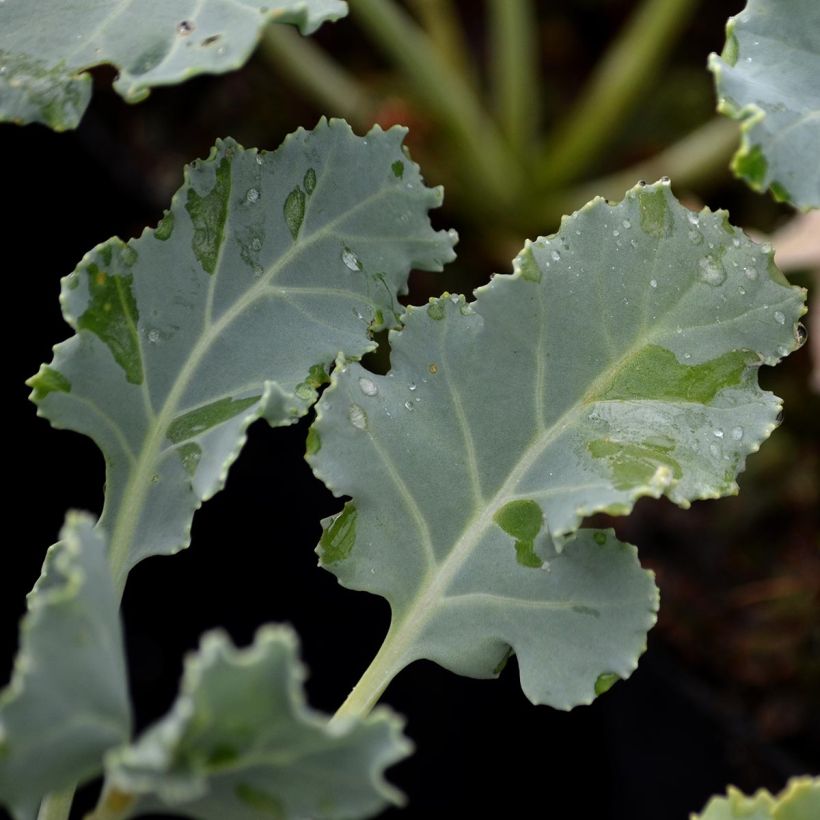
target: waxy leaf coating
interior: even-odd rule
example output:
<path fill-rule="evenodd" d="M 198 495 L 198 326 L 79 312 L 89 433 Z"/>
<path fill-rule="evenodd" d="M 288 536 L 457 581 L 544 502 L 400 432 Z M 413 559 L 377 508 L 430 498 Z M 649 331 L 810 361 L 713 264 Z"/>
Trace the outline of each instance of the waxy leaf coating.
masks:
<path fill-rule="evenodd" d="M 732 162 L 733 171 L 757 191 L 770 190 L 777 199 L 788 201 L 802 209 L 820 207 L 820 4 L 815 0 L 749 0 L 744 10 L 728 22 L 726 44 L 722 56 L 710 55 L 709 66 L 715 76 L 720 112 L 741 121 L 742 143 Z"/>
<path fill-rule="evenodd" d="M 693 820 L 816 820 L 820 815 L 820 779 L 807 777 L 797 777 L 791 779 L 784 790 L 775 797 L 765 789 L 761 789 L 749 798 L 734 787 L 729 787 L 726 797 L 715 797 L 710 800 L 702 814 L 691 816 Z"/>
<path fill-rule="evenodd" d="M 117 597 L 105 555 L 105 546 L 89 515 L 69 513 L 59 541 L 48 551 L 42 574 L 28 598 L 28 611 L 22 623 L 20 650 L 16 658 L 12 681 L 0 696 L 0 803 L 6 804 L 18 820 L 34 820 L 39 804 L 45 794 L 93 777 L 102 770 L 103 753 L 129 739 L 130 713 Z"/>
<path fill-rule="evenodd" d="M 223 486 L 228 468 L 239 453 L 249 424 L 261 416 L 273 425 L 291 424 L 307 411 L 337 354 L 356 358 L 374 347 L 371 328 L 396 324 L 397 300 L 412 267 L 436 270 L 453 258 L 454 235 L 431 230 L 427 211 L 441 203 L 441 190 L 425 188 L 417 167 L 402 150 L 403 129 L 374 130 L 364 138 L 355 137 L 345 122 L 330 121 L 309 132 L 300 129 L 273 153 L 245 150 L 230 140 L 220 141 L 208 159 L 188 166 L 185 182 L 158 227 L 127 243 L 114 238 L 92 250 L 62 283 L 63 315 L 78 333 L 55 347 L 53 361 L 29 381 L 38 410 L 55 425 L 88 434 L 104 452 L 107 470 L 106 497 L 101 523 L 110 537 L 110 556 L 116 582 L 121 586 L 128 569 L 147 555 L 172 553 L 187 546 L 193 511 Z M 391 169 L 399 161 L 405 169 L 401 179 Z"/>
<path fill-rule="evenodd" d="M 262 627 L 251 647 L 236 650 L 221 631 L 205 635 L 198 654 L 187 659 L 180 696 L 167 716 L 145 732 L 133 745 L 111 753 L 106 762 L 107 779 L 101 805 L 121 818 L 165 812 L 207 820 L 255 820 L 270 816 L 281 819 L 313 817 L 319 820 L 371 816 L 390 803 L 402 803 L 402 795 L 384 781 L 383 771 L 410 753 L 411 746 L 401 733 L 402 721 L 383 708 L 364 720 L 350 719 L 329 724 L 327 718 L 305 706 L 302 688 L 305 672 L 298 660 L 296 637 L 290 629 Z"/>
<path fill-rule="evenodd" d="M 391 372 L 380 377 L 355 364 L 336 370 L 318 405 L 311 465 L 330 490 L 353 499 L 326 527 L 319 549 L 323 564 L 347 586 L 383 595 L 390 603 L 394 619 L 379 662 L 392 673 L 416 658 L 430 658 L 455 671 L 477 676 L 491 676 L 511 646 L 518 656 L 523 688 L 530 699 L 564 708 L 589 701 L 613 675 L 623 677 L 635 666 L 658 601 L 650 578 L 640 570 L 633 550 L 601 531 L 577 530 L 583 518 L 600 511 L 626 515 L 640 496 L 666 496 L 679 505 L 736 492 L 735 475 L 776 425 L 780 401 L 757 387 L 758 365 L 775 362 L 800 344 L 796 321 L 804 311 L 802 290 L 791 287 L 773 265 L 770 250 L 754 244 L 718 213 L 688 211 L 675 200 L 666 182 L 632 189 L 618 206 L 597 199 L 563 222 L 559 234 L 528 244 L 515 261 L 515 272 L 478 289 L 473 303 L 448 295 L 407 313 L 402 331 L 391 333 Z"/>
<path fill-rule="evenodd" d="M 137 102 L 147 97 L 152 87 L 177 83 L 201 73 L 224 73 L 245 64 L 266 25 L 272 22 L 297 24 L 304 34 L 312 33 L 325 21 L 338 19 L 347 13 L 347 3 L 336 0 L 138 0 L 4 0 L 0 5 L 0 119 L 22 123 L 41 122 L 56 130 L 76 128 L 90 100 L 92 80 L 86 69 L 109 63 L 119 70 L 113 88 L 129 102 Z"/>

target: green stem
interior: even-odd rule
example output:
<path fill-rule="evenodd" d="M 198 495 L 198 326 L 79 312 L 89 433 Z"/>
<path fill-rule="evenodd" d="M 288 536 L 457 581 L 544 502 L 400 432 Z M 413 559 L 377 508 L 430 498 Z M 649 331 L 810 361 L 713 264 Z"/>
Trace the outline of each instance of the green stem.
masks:
<path fill-rule="evenodd" d="M 260 54 L 324 112 L 343 117 L 359 128 L 363 128 L 371 124 L 374 101 L 364 87 L 311 40 L 303 37 L 294 28 L 272 23 L 264 33 L 260 47 Z"/>
<path fill-rule="evenodd" d="M 452 0 L 411 0 L 411 5 L 429 36 L 433 45 L 452 71 L 474 87 L 476 80 L 475 73 L 469 57 L 469 52 L 464 37 L 464 33 Z"/>
<path fill-rule="evenodd" d="M 400 638 L 401 629 L 392 624 L 381 647 L 373 660 L 331 720 L 331 724 L 338 722 L 341 718 L 354 717 L 361 718 L 367 716 L 376 704 L 393 678 L 407 663 L 401 659 L 406 648 Z"/>
<path fill-rule="evenodd" d="M 490 67 L 492 94 L 496 112 L 502 124 L 503 132 L 518 155 L 527 155 L 533 142 L 539 118 L 537 83 L 538 71 L 537 24 L 531 0 L 489 0 L 489 26 L 491 41 L 491 54 Z"/>
<path fill-rule="evenodd" d="M 63 790 L 47 795 L 42 802 L 37 818 L 37 820 L 68 820 L 76 786 L 71 786 Z"/>
<path fill-rule="evenodd" d="M 595 69 L 574 109 L 562 121 L 544 149 L 540 181 L 543 186 L 556 186 L 579 177 L 589 165 L 597 159 L 612 137 L 613 132 L 629 112 L 645 89 L 654 81 L 659 67 L 668 54 L 669 46 L 679 34 L 696 8 L 698 0 L 644 0 L 643 4 L 619 34 Z"/>
<path fill-rule="evenodd" d="M 463 181 L 479 195 L 493 197 L 495 205 L 512 201 L 516 194 L 521 175 L 519 167 L 494 123 L 482 108 L 472 89 L 460 76 L 452 72 L 421 28 L 403 11 L 390 0 L 350 0 L 351 11 L 375 42 L 401 70 L 430 114 L 446 129 L 457 147 L 456 154 L 462 163 Z"/>

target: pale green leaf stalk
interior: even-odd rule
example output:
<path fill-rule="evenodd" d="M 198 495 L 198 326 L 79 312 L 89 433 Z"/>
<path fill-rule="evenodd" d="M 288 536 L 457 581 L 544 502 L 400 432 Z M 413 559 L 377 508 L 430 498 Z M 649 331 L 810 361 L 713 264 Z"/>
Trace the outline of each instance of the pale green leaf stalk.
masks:
<path fill-rule="evenodd" d="M 807 777 L 791 778 L 784 791 L 775 796 L 763 788 L 749 798 L 734 787 L 729 787 L 726 797 L 715 797 L 710 800 L 702 814 L 691 814 L 691 820 L 816 820 L 820 815 L 820 779 Z"/>
<path fill-rule="evenodd" d="M 732 162 L 733 171 L 757 191 L 769 190 L 776 199 L 789 202 L 803 210 L 820 207 L 820 45 L 820 5 L 814 0 L 749 0 L 744 10 L 727 22 L 727 40 L 721 57 L 710 55 L 709 66 L 715 77 L 719 111 L 741 122 L 742 143 Z"/>
<path fill-rule="evenodd" d="M 101 771 L 103 752 L 128 740 L 131 721 L 117 597 L 106 558 L 104 544 L 89 515 L 69 513 L 59 541 L 48 552 L 42 574 L 28 598 L 28 611 L 22 622 L 21 643 L 10 685 L 0 694 L 0 795 L 18 820 L 34 820 L 41 797 L 51 790 L 68 789 L 68 806 L 73 783 L 93 777 Z"/>
<path fill-rule="evenodd" d="M 493 677 L 511 651 L 517 654 L 523 691 L 533 701 L 567 709 L 590 700 L 608 683 L 633 671 L 655 617 L 657 594 L 650 576 L 640 569 L 634 550 L 605 531 L 578 529 L 584 517 L 600 511 L 626 515 L 640 496 L 666 496 L 680 506 L 737 492 L 736 475 L 776 426 L 781 401 L 757 386 L 758 367 L 778 361 L 802 343 L 797 321 L 805 310 L 802 289 L 791 287 L 773 265 L 771 249 L 755 244 L 728 223 L 726 212 L 691 212 L 680 205 L 665 182 L 633 188 L 617 206 L 598 199 L 563 221 L 559 234 L 528 244 L 515 261 L 515 271 L 477 290 L 473 302 L 449 295 L 408 311 L 402 330 L 391 333 L 391 372 L 380 377 L 353 363 L 337 369 L 317 406 L 316 437 L 322 443 L 309 458 L 315 472 L 335 494 L 352 497 L 342 514 L 327 522 L 319 548 L 322 563 L 346 586 L 384 596 L 392 607 L 392 623 L 383 648 L 339 714 L 364 714 L 396 673 L 415 659 L 428 658 L 451 670 L 476 677 Z"/>
<path fill-rule="evenodd" d="M 129 0 L 81 0 L 69 3 L 60 0 L 6 0 L 0 6 L 0 120 L 22 123 L 39 122 L 59 131 L 76 127 L 89 103 L 92 83 L 88 69 L 103 64 L 115 65 L 119 72 L 113 88 L 130 103 L 146 98 L 153 87 L 175 84 L 201 73 L 222 73 L 236 69 L 246 62 L 269 22 L 297 24 L 304 35 L 314 32 L 324 21 L 340 19 L 347 13 L 347 4 L 341 0 Z"/>
<path fill-rule="evenodd" d="M 285 820 L 309 817 L 324 820 L 371 817 L 390 803 L 401 804 L 404 797 L 383 779 L 384 769 L 411 753 L 411 746 L 401 733 L 403 722 L 387 709 L 380 709 L 366 719 L 328 725 L 327 717 L 306 707 L 302 687 L 305 673 L 297 657 L 297 639 L 291 629 L 267 626 L 259 630 L 251 647 L 236 650 L 223 632 L 210 632 L 203 637 L 198 653 L 187 659 L 180 695 L 168 715 L 144 733 L 133 745 L 113 752 L 106 759 L 107 785 L 93 820 L 117 820 L 153 813 L 169 813 L 209 820 L 257 820 L 263 816 Z"/>
<path fill-rule="evenodd" d="M 188 166 L 185 182 L 158 226 L 126 244 L 115 238 L 93 249 L 64 281 L 61 299 L 65 317 L 78 333 L 55 347 L 53 361 L 29 381 L 38 410 L 56 426 L 86 433 L 105 454 L 107 472 L 105 505 L 100 524 L 110 536 L 109 556 L 117 588 L 121 591 L 129 568 L 148 555 L 173 553 L 187 546 L 194 511 L 223 486 L 228 469 L 245 441 L 247 426 L 260 417 L 275 425 L 291 425 L 309 409 L 337 354 L 355 359 L 374 347 L 370 331 L 397 323 L 397 294 L 404 291 L 410 268 L 437 270 L 453 257 L 454 235 L 431 230 L 427 212 L 441 203 L 441 189 L 428 189 L 402 147 L 404 129 L 374 130 L 360 139 L 342 121 L 321 122 L 313 132 L 298 130 L 274 153 L 246 150 L 229 139 L 218 143 L 208 159 Z"/>

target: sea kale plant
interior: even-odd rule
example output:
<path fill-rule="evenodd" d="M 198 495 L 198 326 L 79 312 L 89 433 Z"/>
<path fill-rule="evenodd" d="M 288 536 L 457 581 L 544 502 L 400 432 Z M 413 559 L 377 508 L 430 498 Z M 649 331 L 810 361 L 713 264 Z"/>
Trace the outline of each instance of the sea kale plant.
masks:
<path fill-rule="evenodd" d="M 56 427 L 84 433 L 106 457 L 105 499 L 101 517 L 70 511 L 29 599 L 11 682 L 0 699 L 0 799 L 18 820 L 67 819 L 75 785 L 105 775 L 94 820 L 119 820 L 158 812 L 211 820 L 366 817 L 403 798 L 382 774 L 411 751 L 400 718 L 377 703 L 391 680 L 416 659 L 429 659 L 458 674 L 491 679 L 514 653 L 528 700 L 565 710 L 591 702 L 635 669 L 658 610 L 659 592 L 633 546 L 585 522 L 593 514 L 627 515 L 641 496 L 665 497 L 681 507 L 738 492 L 737 475 L 778 424 L 781 400 L 757 386 L 760 365 L 774 365 L 803 343 L 804 291 L 790 285 L 774 264 L 772 250 L 733 226 L 726 211 L 690 210 L 673 195 L 670 180 L 628 182 L 616 203 L 597 197 L 563 220 L 557 233 L 523 243 L 509 275 L 498 275 L 470 296 L 449 293 L 406 309 L 400 302 L 411 270 L 441 271 L 455 257 L 456 233 L 431 228 L 428 212 L 442 203 L 442 189 L 428 187 L 403 144 L 405 129 L 373 127 L 361 137 L 342 119 L 321 120 L 313 130 L 298 129 L 275 151 L 246 149 L 227 137 L 186 168 L 184 181 L 158 225 L 125 242 L 115 237 L 91 249 L 62 283 L 62 313 L 74 332 L 29 381 L 37 411 Z M 131 569 L 145 558 L 185 550 L 196 510 L 223 487 L 253 421 L 288 426 L 314 411 L 305 449 L 313 471 L 345 504 L 323 524 L 319 562 L 345 586 L 387 598 L 393 618 L 382 646 L 338 712 L 330 718 L 306 705 L 296 634 L 286 626 L 262 625 L 250 647 L 238 648 L 221 631 L 209 632 L 187 662 L 178 699 L 166 716 L 134 739 L 118 608 Z M 241 66 L 269 24 L 296 24 L 304 35 L 348 11 L 339 0 L 212 0 L 77 2 L 2 0 L 0 7 L 0 116 L 9 121 L 75 128 L 90 100 L 90 67 L 105 63 L 119 70 L 114 88 L 135 103 L 153 87 Z M 711 57 L 721 111 L 741 121 L 742 143 L 732 167 L 752 185 L 802 209 L 820 206 L 820 7 L 812 0 L 753 0 L 730 22 L 724 55 Z M 818 784 L 806 779 L 776 800 L 766 793 L 715 799 L 702 818 L 746 817 L 754 799 L 762 817 L 817 817 Z M 596 114 L 594 93 L 589 109 L 567 125 L 543 181 L 547 190 L 590 149 L 578 130 Z M 406 22 L 390 0 L 353 0 L 350 5 L 390 41 Z M 520 108 L 514 58 L 507 54 L 509 97 L 500 141 L 516 146 Z M 390 370 L 381 376 L 360 363 L 382 330 L 389 330 Z M 514 31 L 525 2 L 493 3 L 500 29 Z M 670 25 L 676 6 L 649 2 L 642 25 Z M 455 140 L 476 141 L 462 132 L 476 113 L 468 106 L 456 112 Z M 486 168 L 489 190 L 501 168 Z"/>

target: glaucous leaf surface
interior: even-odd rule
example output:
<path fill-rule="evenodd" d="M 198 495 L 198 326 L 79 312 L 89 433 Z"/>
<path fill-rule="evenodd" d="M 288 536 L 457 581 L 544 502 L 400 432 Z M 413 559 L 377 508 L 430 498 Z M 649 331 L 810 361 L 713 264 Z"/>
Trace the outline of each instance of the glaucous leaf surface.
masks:
<path fill-rule="evenodd" d="M 22 622 L 21 643 L 10 684 L 0 695 L 0 803 L 6 804 L 18 820 L 33 820 L 43 795 L 100 773 L 104 752 L 128 740 L 130 729 L 130 711 L 117 598 L 106 559 L 105 546 L 88 515 L 69 513 L 59 541 L 48 551 L 41 576 L 29 596 L 27 613 Z"/>
<path fill-rule="evenodd" d="M 720 112 L 741 121 L 742 143 L 732 163 L 733 170 L 758 192 L 770 189 L 777 199 L 790 202 L 803 210 L 820 206 L 820 33 L 820 4 L 815 0 L 749 0 L 744 10 L 728 22 L 726 43 L 722 56 L 710 55 L 709 66 L 715 76 Z"/>
<path fill-rule="evenodd" d="M 241 67 L 249 57 L 266 25 L 273 21 L 298 25 L 304 35 L 313 32 L 325 21 L 338 19 L 347 13 L 347 3 L 336 0 L 120 0 L 4 0 L 0 5 L 0 119 L 22 123 L 41 122 L 58 131 L 76 127 L 89 102 L 92 80 L 86 69 L 108 63 L 119 70 L 113 88 L 130 103 L 144 99 L 152 87 L 177 83 L 201 73 L 222 73 Z"/>
<path fill-rule="evenodd" d="M 634 551 L 605 532 L 583 530 L 569 542 L 584 517 L 600 511 L 625 515 L 639 496 L 667 496 L 678 505 L 737 492 L 735 478 L 746 458 L 775 427 L 780 401 L 757 387 L 757 368 L 764 362 L 772 364 L 799 345 L 797 319 L 804 311 L 802 291 L 789 285 L 773 265 L 771 250 L 755 244 L 728 223 L 725 212 L 690 212 L 676 201 L 667 183 L 635 187 L 618 206 L 597 199 L 563 221 L 559 234 L 528 244 L 515 261 L 514 275 L 497 277 L 476 292 L 475 302 L 447 296 L 407 312 L 402 331 L 391 333 L 391 372 L 380 377 L 355 364 L 336 370 L 318 405 L 310 442 L 312 468 L 334 493 L 353 497 L 340 516 L 327 522 L 319 549 L 322 562 L 345 586 L 381 594 L 390 602 L 394 619 L 379 663 L 394 672 L 416 658 L 429 658 L 464 675 L 491 676 L 511 646 L 518 656 L 523 689 L 531 700 L 565 708 L 591 700 L 599 675 L 624 676 L 634 667 L 658 603 L 651 579 L 640 570 Z"/>
<path fill-rule="evenodd" d="M 298 130 L 274 153 L 245 150 L 229 139 L 218 143 L 208 159 L 189 165 L 184 183 L 158 227 L 125 244 L 115 237 L 92 250 L 62 283 L 63 316 L 78 333 L 55 347 L 53 361 L 29 381 L 38 408 L 54 425 L 88 434 L 105 453 L 107 472 L 106 497 L 101 524 L 110 535 L 110 555 L 116 583 L 122 584 L 129 568 L 147 555 L 172 553 L 187 546 L 192 515 L 201 502 L 219 490 L 244 441 L 247 425 L 261 416 L 274 426 L 291 424 L 307 411 L 337 354 L 356 358 L 374 347 L 370 328 L 396 322 L 397 298 L 412 267 L 436 270 L 453 258 L 454 235 L 431 230 L 427 210 L 441 204 L 441 190 L 425 188 L 418 169 L 402 150 L 403 129 L 373 130 L 364 138 L 355 137 L 345 122 L 321 122 L 313 132 Z"/>
<path fill-rule="evenodd" d="M 792 778 L 784 789 L 778 796 L 772 796 L 766 789 L 761 789 L 751 797 L 746 796 L 736 788 L 729 787 L 726 797 L 715 797 L 710 800 L 702 814 L 692 816 L 692 820 L 814 820 L 820 816 L 820 780 L 807 777 Z"/>
<path fill-rule="evenodd" d="M 106 762 L 107 778 L 100 815 L 126 817 L 165 812 L 207 820 L 258 820 L 262 818 L 344 818 L 372 816 L 389 803 L 402 803 L 402 796 L 383 779 L 384 769 L 411 753 L 411 746 L 401 733 L 402 720 L 383 708 L 364 719 L 329 723 L 327 717 L 305 706 L 302 685 L 306 673 L 297 658 L 297 641 L 291 629 L 262 627 L 251 647 L 236 650 L 221 631 L 205 635 L 198 654 L 187 659 L 181 693 L 170 713 L 131 746 L 111 753 Z"/>

